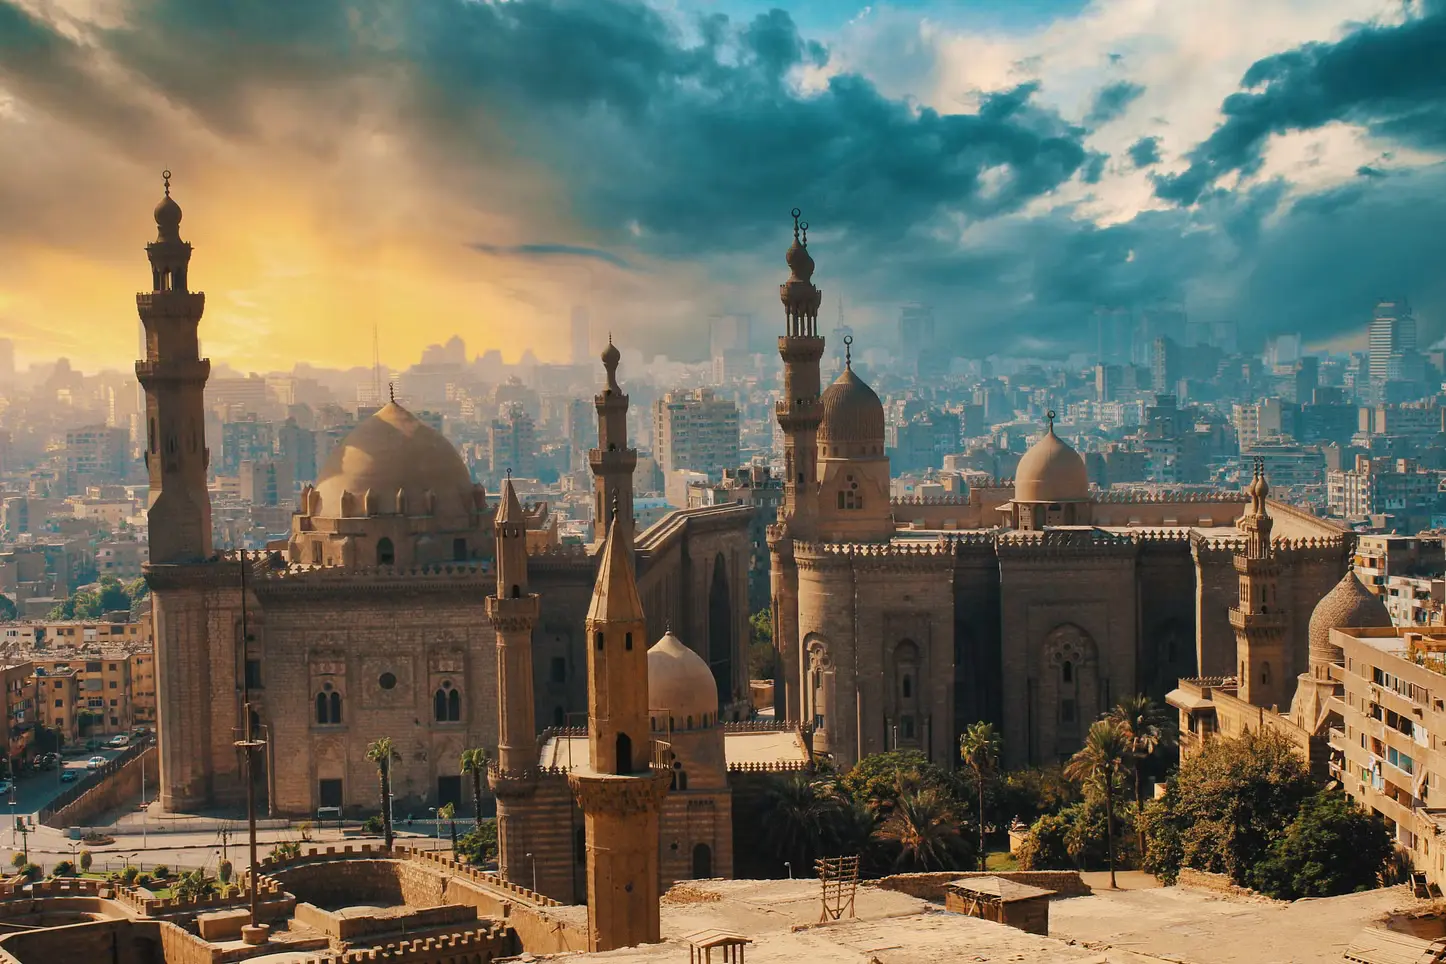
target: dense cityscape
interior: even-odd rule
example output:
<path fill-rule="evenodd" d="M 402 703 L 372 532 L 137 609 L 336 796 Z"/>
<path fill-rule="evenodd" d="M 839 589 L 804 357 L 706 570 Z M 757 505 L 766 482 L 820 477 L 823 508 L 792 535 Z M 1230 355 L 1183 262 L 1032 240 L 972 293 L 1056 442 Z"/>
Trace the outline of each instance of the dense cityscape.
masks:
<path fill-rule="evenodd" d="M 0 964 L 109 959 L 117 964 L 484 964 L 562 960 L 733 962 L 1206 964 L 1446 961 L 1446 336 L 1434 245 L 1441 141 L 1433 127 L 1446 13 L 1438 3 L 1319 0 L 1319 5 L 1047 0 L 1032 5 L 902 2 L 851 11 L 797 0 L 786 11 L 737 0 L 373 4 L 317 0 L 315 8 L 100 8 L 67 0 L 0 0 L 0 182 L 19 181 L 22 138 L 63 176 L 0 197 L 19 229 L 0 223 L 0 801 L 7 806 L 11 873 L 0 877 Z"/>

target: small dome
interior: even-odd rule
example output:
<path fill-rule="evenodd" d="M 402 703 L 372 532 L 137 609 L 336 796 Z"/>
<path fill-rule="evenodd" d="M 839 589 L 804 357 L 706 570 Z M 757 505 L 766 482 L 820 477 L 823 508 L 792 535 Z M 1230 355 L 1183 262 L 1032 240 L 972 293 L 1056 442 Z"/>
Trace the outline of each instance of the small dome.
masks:
<path fill-rule="evenodd" d="M 822 419 L 818 432 L 818 442 L 832 445 L 847 445 L 865 443 L 882 447 L 885 434 L 885 421 L 882 403 L 876 393 L 860 378 L 855 374 L 850 366 L 826 389 L 821 398 Z"/>
<path fill-rule="evenodd" d="M 704 717 L 716 722 L 719 706 L 717 683 L 707 663 L 670 631 L 648 650 L 649 709 L 665 710 L 673 717 L 675 729 L 685 729 L 687 718 L 692 717 L 694 728 L 702 726 Z"/>
<path fill-rule="evenodd" d="M 805 246 L 796 239 L 786 253 L 786 262 L 791 270 L 793 277 L 805 282 L 810 281 L 815 270 L 815 263 Z"/>
<path fill-rule="evenodd" d="M 1027 451 L 1018 464 L 1015 476 L 1014 501 L 1026 503 L 1082 502 L 1090 500 L 1088 475 L 1083 458 L 1071 447 L 1054 433 L 1052 418 L 1045 435 Z"/>
<path fill-rule="evenodd" d="M 600 355 L 601 359 L 605 367 L 610 369 L 616 368 L 620 361 L 620 352 L 610 339 L 608 344 Z"/>
<path fill-rule="evenodd" d="M 432 493 L 436 502 L 432 514 L 442 529 L 467 529 L 473 502 L 473 484 L 467 467 L 453 445 L 441 434 L 393 401 L 351 431 L 332 451 L 314 487 L 320 498 L 319 510 L 312 514 L 322 518 L 344 517 L 342 495 L 349 492 L 359 510 L 364 493 L 373 492 L 379 514 L 395 514 L 397 494 L 404 494 L 406 515 L 415 516 L 427 513 L 427 491 Z"/>
<path fill-rule="evenodd" d="M 1329 641 L 1331 629 L 1360 628 L 1381 628 L 1393 626 L 1393 622 L 1382 598 L 1369 591 L 1353 570 L 1347 572 L 1331 591 L 1325 595 L 1315 607 L 1309 621 L 1308 632 L 1310 660 L 1312 666 L 1325 662 L 1334 662 L 1341 658 L 1341 651 Z"/>

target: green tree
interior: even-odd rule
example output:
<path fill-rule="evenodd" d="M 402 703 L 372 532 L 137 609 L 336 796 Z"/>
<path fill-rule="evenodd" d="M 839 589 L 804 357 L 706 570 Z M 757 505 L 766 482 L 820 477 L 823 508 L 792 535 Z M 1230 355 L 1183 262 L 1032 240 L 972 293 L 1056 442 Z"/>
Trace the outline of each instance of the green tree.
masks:
<path fill-rule="evenodd" d="M 838 798 L 825 786 L 812 781 L 802 774 L 794 773 L 771 779 L 762 796 L 762 829 L 764 841 L 771 852 L 800 870 L 811 867 L 814 859 L 822 853 L 829 841 L 830 827 L 835 826 L 835 814 L 839 806 Z"/>
<path fill-rule="evenodd" d="M 7 595 L 0 593 L 0 622 L 13 621 L 18 618 L 18 610 L 14 601 Z"/>
<path fill-rule="evenodd" d="M 997 766 L 1000 749 L 1000 739 L 992 724 L 980 721 L 970 725 L 960 739 L 959 751 L 961 760 L 973 773 L 977 791 L 978 808 L 977 813 L 979 836 L 978 851 L 981 871 L 986 869 L 987 851 L 985 836 L 985 796 L 986 782 Z"/>
<path fill-rule="evenodd" d="M 1108 718 L 1114 721 L 1123 731 L 1129 749 L 1126 760 L 1132 771 L 1135 809 L 1137 814 L 1144 810 L 1143 771 L 1154 755 L 1171 740 L 1170 718 L 1167 711 L 1147 695 L 1135 695 L 1122 700 L 1109 714 Z M 1143 854 L 1145 848 L 1143 830 L 1137 826 L 1136 833 L 1138 851 Z"/>
<path fill-rule="evenodd" d="M 393 762 L 401 759 L 390 737 L 383 737 L 367 745 L 366 758 L 378 767 L 380 798 L 384 840 L 385 845 L 389 850 L 394 844 L 391 808 L 391 770 Z"/>
<path fill-rule="evenodd" d="M 234 868 L 232 862 L 228 860 L 223 860 L 218 864 L 217 879 L 224 885 L 229 885 L 232 877 Z"/>
<path fill-rule="evenodd" d="M 460 758 L 460 770 L 463 775 L 470 775 L 474 807 L 474 826 L 480 826 L 482 819 L 483 781 L 490 762 L 487 751 L 482 748 L 471 748 L 463 751 Z"/>
<path fill-rule="evenodd" d="M 458 842 L 458 850 L 465 859 L 478 866 L 483 866 L 497 854 L 497 832 L 495 819 L 488 819 L 481 822 L 471 831 L 463 835 Z"/>
<path fill-rule="evenodd" d="M 1207 742 L 1199 753 L 1185 760 L 1163 796 L 1148 806 L 1142 818 L 1146 840 L 1145 867 L 1165 881 L 1174 880 L 1181 866 L 1227 875 L 1236 885 L 1251 886 L 1253 868 L 1266 858 L 1274 841 L 1296 817 L 1304 801 L 1316 791 L 1304 762 L 1296 754 L 1292 743 L 1273 730 L 1247 732 L 1239 738 L 1216 738 Z"/>
<path fill-rule="evenodd" d="M 772 617 L 771 609 L 764 609 L 750 616 L 749 672 L 752 679 L 774 679 L 776 671 L 776 656 L 773 640 Z"/>
<path fill-rule="evenodd" d="M 1119 776 L 1129 750 L 1124 732 L 1113 720 L 1102 719 L 1091 725 L 1084 746 L 1071 759 L 1064 770 L 1067 775 L 1085 785 L 1087 794 L 1092 788 L 1103 792 L 1106 816 L 1106 833 L 1111 889 L 1116 888 L 1115 833 L 1115 796 L 1119 789 Z"/>
<path fill-rule="evenodd" d="M 104 576 L 100 581 L 97 597 L 98 611 L 96 617 L 108 612 L 131 609 L 132 598 L 115 576 Z"/>
<path fill-rule="evenodd" d="M 455 815 L 456 809 L 455 804 L 449 802 L 438 809 L 437 816 L 439 820 L 446 820 L 449 824 L 453 856 L 456 857 L 458 846 L 458 841 L 455 822 Z"/>
<path fill-rule="evenodd" d="M 880 817 L 866 802 L 849 796 L 835 785 L 816 783 L 816 787 L 828 787 L 824 792 L 832 799 L 833 806 L 828 810 L 820 844 L 820 856 L 840 856 L 859 855 L 862 873 L 872 872 L 877 851 L 877 838 L 880 826 Z"/>
<path fill-rule="evenodd" d="M 215 891 L 215 882 L 206 876 L 202 870 L 194 870 L 181 874 L 172 886 L 172 894 L 179 899 L 193 901 L 200 900 L 212 895 Z"/>
<path fill-rule="evenodd" d="M 997 826 L 1007 826 L 1017 818 L 1030 825 L 1043 815 L 1057 813 L 1082 799 L 1081 788 L 1064 776 L 1062 767 L 1028 768 L 1004 773 L 993 785 L 995 795 L 990 821 Z"/>
<path fill-rule="evenodd" d="M 960 831 L 960 823 L 954 802 L 942 788 L 933 786 L 913 787 L 902 786 L 895 797 L 894 804 L 880 831 L 881 837 L 893 846 L 895 853 L 894 865 L 899 871 L 922 872 L 950 870 L 970 865 L 975 861 L 970 843 Z"/>
<path fill-rule="evenodd" d="M 887 816 L 901 791 L 915 786 L 950 789 L 950 775 L 918 750 L 895 750 L 864 757 L 837 779 L 842 792 L 854 799 L 865 802 L 883 817 Z"/>
<path fill-rule="evenodd" d="M 1367 813 L 1336 787 L 1320 791 L 1306 800 L 1297 815 L 1272 844 L 1268 857 L 1253 869 L 1254 887 L 1274 898 L 1289 900 L 1311 897 L 1326 897 L 1375 888 L 1393 849 L 1391 837 L 1379 815 Z"/>
<path fill-rule="evenodd" d="M 82 873 L 89 873 L 93 864 L 93 856 L 90 850 L 81 850 L 78 855 L 78 861 L 80 869 Z"/>

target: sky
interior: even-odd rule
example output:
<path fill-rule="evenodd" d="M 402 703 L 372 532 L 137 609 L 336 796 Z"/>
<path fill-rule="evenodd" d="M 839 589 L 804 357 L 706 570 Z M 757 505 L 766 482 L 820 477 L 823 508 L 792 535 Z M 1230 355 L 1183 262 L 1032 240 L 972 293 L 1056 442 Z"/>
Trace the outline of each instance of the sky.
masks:
<path fill-rule="evenodd" d="M 1351 346 L 1380 298 L 1408 298 L 1428 338 L 1443 334 L 1446 288 L 1446 0 L 794 0 L 0 0 L 0 337 L 12 338 L 23 363 L 65 355 L 82 368 L 128 367 L 138 344 L 133 294 L 150 284 L 144 253 L 165 168 L 184 213 L 181 234 L 195 246 L 190 283 L 208 294 L 201 332 L 207 353 L 244 371 L 371 364 L 374 329 L 385 361 L 401 366 L 456 332 L 470 348 L 565 362 L 571 306 L 587 304 L 596 327 L 644 355 L 702 358 L 710 314 L 751 311 L 762 334 L 782 329 L 778 296 L 794 205 L 804 210 L 828 327 L 842 314 L 863 342 L 888 347 L 901 303 L 933 304 L 943 351 L 1059 356 L 1091 346 L 1096 312 L 1180 305 L 1196 320 L 1236 322 L 1243 347 L 1298 330 L 1311 345 Z"/>

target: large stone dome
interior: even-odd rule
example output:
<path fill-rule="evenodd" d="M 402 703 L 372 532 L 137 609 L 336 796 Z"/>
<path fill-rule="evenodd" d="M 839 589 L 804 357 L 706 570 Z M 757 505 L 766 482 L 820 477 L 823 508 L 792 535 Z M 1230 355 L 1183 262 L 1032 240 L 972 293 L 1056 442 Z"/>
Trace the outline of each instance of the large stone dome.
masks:
<path fill-rule="evenodd" d="M 323 518 L 341 518 L 365 515 L 365 502 L 369 491 L 376 515 L 398 513 L 398 494 L 403 492 L 402 514 L 410 516 L 432 515 L 442 529 L 467 528 L 473 496 L 473 481 L 458 451 L 444 436 L 393 401 L 351 431 L 331 452 L 315 486 L 320 503 L 310 514 Z M 428 493 L 436 501 L 430 514 L 427 509 Z M 349 505 L 343 506 L 343 493 L 349 495 Z"/>
<path fill-rule="evenodd" d="M 649 709 L 666 710 L 673 720 L 673 729 L 680 730 L 716 724 L 719 706 L 717 684 L 707 663 L 670 631 L 648 650 Z"/>
<path fill-rule="evenodd" d="M 847 446 L 860 445 L 877 446 L 881 455 L 884 442 L 885 422 L 882 404 L 877 394 L 848 366 L 821 396 L 822 419 L 818 433 L 818 441 L 822 444 Z"/>
<path fill-rule="evenodd" d="M 1045 435 L 1027 451 L 1018 464 L 1015 476 L 1014 502 L 1039 503 L 1082 502 L 1090 499 L 1088 476 L 1083 458 L 1071 447 L 1055 434 L 1051 418 Z"/>
<path fill-rule="evenodd" d="M 1368 590 L 1353 570 L 1347 572 L 1334 588 L 1321 599 L 1312 612 L 1308 628 L 1310 662 L 1313 667 L 1321 663 L 1338 661 L 1342 653 L 1330 640 L 1331 629 L 1391 627 L 1393 621 L 1382 599 Z"/>

